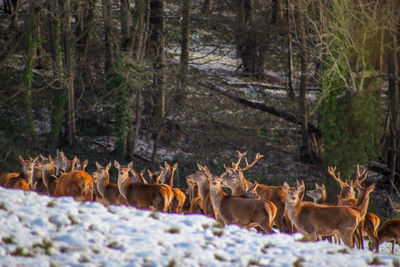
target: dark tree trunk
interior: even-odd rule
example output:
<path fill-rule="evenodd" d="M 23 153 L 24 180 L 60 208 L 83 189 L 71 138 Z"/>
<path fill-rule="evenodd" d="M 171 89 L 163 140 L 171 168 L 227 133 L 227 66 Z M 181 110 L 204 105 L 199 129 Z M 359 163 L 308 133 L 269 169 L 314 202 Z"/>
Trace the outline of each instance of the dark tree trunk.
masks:
<path fill-rule="evenodd" d="M 177 95 L 175 100 L 178 105 L 182 105 L 184 101 L 185 97 L 185 91 L 188 72 L 189 67 L 188 65 L 189 61 L 190 43 L 190 8 L 191 0 L 183 0 L 182 23 L 182 30 L 181 34 L 182 38 L 181 41 L 181 67 L 179 77 L 179 86 Z"/>
<path fill-rule="evenodd" d="M 164 24 L 164 0 L 150 0 L 150 31 L 148 49 L 149 54 L 153 62 L 153 83 L 152 87 L 154 92 L 153 97 L 154 101 L 153 118 L 153 135 L 154 143 L 152 157 L 152 162 L 154 162 L 162 133 L 164 116 L 165 116 L 165 54 L 164 49 L 165 45 Z"/>

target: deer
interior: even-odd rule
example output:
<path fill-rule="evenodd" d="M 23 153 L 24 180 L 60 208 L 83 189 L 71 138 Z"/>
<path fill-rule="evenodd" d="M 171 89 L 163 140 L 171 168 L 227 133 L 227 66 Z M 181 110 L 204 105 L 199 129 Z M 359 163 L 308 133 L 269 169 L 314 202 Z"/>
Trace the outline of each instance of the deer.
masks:
<path fill-rule="evenodd" d="M 238 151 L 239 157 L 238 161 L 236 163 L 232 162 L 232 169 L 224 166 L 226 170 L 221 176 L 224 182 L 224 186 L 229 187 L 232 191 L 232 195 L 237 196 L 245 196 L 248 189 L 253 187 L 255 185 L 249 181 L 245 178 L 243 172 L 249 169 L 254 166 L 257 161 L 264 156 L 258 153 L 257 154 L 254 161 L 250 164 L 248 162 L 246 157 L 245 159 L 246 163 L 246 167 L 242 168 L 239 166 L 241 161 L 247 154 L 246 152 L 242 153 Z M 282 186 L 269 186 L 261 184 L 258 184 L 255 189 L 257 193 L 261 198 L 262 200 L 274 202 L 272 203 L 278 208 L 274 223 L 280 231 L 289 233 L 293 233 L 293 227 L 291 223 L 285 215 L 286 192 Z"/>
<path fill-rule="evenodd" d="M 167 212 L 173 197 L 173 193 L 169 186 L 154 184 L 145 184 L 138 182 L 132 183 L 129 177 L 129 175 L 131 172 L 134 176 L 139 174 L 133 169 L 133 162 L 129 162 L 127 166 L 120 165 L 118 161 L 114 160 L 114 165 L 118 170 L 118 187 L 121 194 L 124 197 L 128 204 L 136 207 L 142 209 L 154 209 L 160 211 Z"/>
<path fill-rule="evenodd" d="M 94 189 L 93 182 L 94 184 L 93 178 L 90 174 L 82 170 L 74 170 L 69 172 L 61 174 L 57 181 L 55 191 L 55 196 L 73 196 L 76 200 L 85 201 L 93 201 L 93 195 Z"/>
<path fill-rule="evenodd" d="M 188 210 L 186 213 L 204 214 L 202 207 L 201 209 L 202 199 L 200 195 L 198 185 L 187 180 L 188 188 L 187 192 L 188 192 L 189 197 L 189 201 L 190 205 Z"/>
<path fill-rule="evenodd" d="M 202 201 L 199 203 L 200 207 L 205 215 L 212 218 L 216 218 L 218 220 L 215 216 L 213 207 L 211 203 L 210 194 L 210 182 L 207 178 L 207 174 L 206 176 L 207 171 L 209 171 L 207 167 L 205 165 L 204 167 L 197 163 L 198 169 L 199 170 L 194 173 L 189 175 L 186 179 L 187 182 L 190 183 L 197 185 L 199 193 L 199 195 Z"/>
<path fill-rule="evenodd" d="M 182 209 L 186 201 L 186 195 L 184 192 L 188 191 L 186 189 L 174 187 L 173 183 L 174 173 L 178 166 L 178 163 L 176 163 L 172 166 L 170 166 L 165 160 L 164 164 L 164 168 L 160 166 L 161 170 L 161 174 L 157 176 L 155 180 L 155 183 L 161 182 L 161 184 L 164 184 L 169 185 L 172 190 L 174 194 L 174 196 L 170 206 L 169 208 L 169 212 L 182 213 Z"/>
<path fill-rule="evenodd" d="M 213 175 L 209 170 L 203 169 L 203 172 L 206 174 L 207 178 L 210 182 L 210 195 L 211 203 L 217 218 L 220 218 L 220 222 L 224 225 L 231 224 L 236 224 L 246 228 L 255 227 L 260 229 L 265 233 L 275 233 L 272 227 L 272 223 L 276 215 L 277 209 L 275 205 L 270 201 L 266 201 L 259 199 L 255 199 L 233 196 L 229 196 L 222 190 L 222 184 L 223 178 Z"/>
<path fill-rule="evenodd" d="M 328 171 L 335 180 L 339 182 L 341 189 L 340 194 L 339 192 L 338 206 L 351 206 L 355 207 L 361 202 L 367 189 L 360 184 L 365 181 L 368 175 L 365 168 L 363 172 L 360 172 L 360 167 L 361 166 L 357 165 L 356 175 L 356 179 L 350 181 L 350 184 L 347 184 L 347 182 L 343 182 L 340 177 L 340 173 L 336 176 L 335 172 L 337 167 L 328 167 Z M 380 220 L 378 216 L 371 212 L 367 212 L 362 215 L 362 219 L 355 233 L 356 235 L 357 247 L 364 249 L 364 244 L 363 239 L 364 235 L 367 235 L 371 243 L 374 245 L 369 248 L 378 247 L 376 245 L 378 241 L 376 235 Z M 356 199 L 355 197 L 354 187 L 358 192 L 358 196 Z"/>
<path fill-rule="evenodd" d="M 37 161 L 36 167 L 41 173 L 41 179 L 43 184 L 46 189 L 46 193 L 51 196 L 56 196 L 55 192 L 56 190 L 57 181 L 58 177 L 56 176 L 55 175 L 55 171 L 54 162 L 51 156 L 50 154 L 47 158 L 41 155 L 42 161 L 38 162 Z M 35 192 L 38 185 L 38 181 L 34 186 Z"/>
<path fill-rule="evenodd" d="M 95 163 L 97 170 L 91 174 L 94 180 L 97 191 L 103 200 L 108 204 L 127 204 L 125 198 L 121 194 L 118 188 L 118 184 L 113 184 L 109 182 L 110 177 L 109 172 L 110 167 L 111 169 L 112 163 L 110 162 L 104 167 L 96 161 Z"/>
<path fill-rule="evenodd" d="M 387 219 L 382 225 L 377 232 L 377 236 L 378 242 L 375 248 L 376 252 L 379 252 L 379 245 L 386 241 L 391 241 L 392 245 L 392 248 L 391 253 L 394 254 L 395 250 L 395 242 L 399 243 L 400 239 L 400 219 Z"/>
<path fill-rule="evenodd" d="M 356 207 L 342 206 L 330 206 L 322 204 L 318 204 L 311 202 L 302 202 L 300 197 L 304 190 L 305 189 L 304 182 L 296 187 L 292 188 L 284 181 L 284 187 L 287 192 L 286 206 L 287 214 L 289 218 L 295 226 L 298 231 L 310 236 L 315 240 L 317 240 L 317 236 L 329 236 L 337 234 L 347 246 L 352 247 L 354 246 L 353 236 L 359 223 L 362 218 L 362 214 L 366 211 L 369 201 L 369 194 L 375 188 L 375 184 L 371 185 L 366 191 L 361 203 L 359 203 Z"/>
<path fill-rule="evenodd" d="M 38 161 L 38 156 L 34 159 L 30 158 L 25 160 L 21 155 L 19 155 L 19 159 L 21 164 L 21 169 L 19 173 L 9 173 L 3 176 L 4 177 L 2 182 L 6 188 L 21 189 L 27 191 L 33 188 L 32 181 L 33 181 L 34 169 L 37 159 Z"/>

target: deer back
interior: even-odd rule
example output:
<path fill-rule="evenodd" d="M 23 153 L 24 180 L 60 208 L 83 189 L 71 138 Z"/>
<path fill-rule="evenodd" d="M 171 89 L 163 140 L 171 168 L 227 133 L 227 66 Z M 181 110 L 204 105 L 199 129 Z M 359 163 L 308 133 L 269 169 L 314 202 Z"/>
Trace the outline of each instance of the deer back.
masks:
<path fill-rule="evenodd" d="M 72 196 L 79 200 L 86 201 L 93 201 L 93 179 L 91 175 L 84 171 L 72 171 L 67 173 L 62 174 L 58 179 L 55 191 L 55 196 Z"/>

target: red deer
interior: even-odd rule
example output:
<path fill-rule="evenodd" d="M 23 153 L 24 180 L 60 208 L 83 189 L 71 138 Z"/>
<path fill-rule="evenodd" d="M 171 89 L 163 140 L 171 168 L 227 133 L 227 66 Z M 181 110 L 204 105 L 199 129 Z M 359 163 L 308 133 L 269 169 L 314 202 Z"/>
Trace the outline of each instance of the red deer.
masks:
<path fill-rule="evenodd" d="M 96 172 L 91 173 L 95 183 L 95 186 L 101 197 L 106 203 L 107 204 L 127 204 L 125 199 L 120 193 L 117 184 L 113 184 L 109 183 L 109 177 L 110 179 L 109 170 L 111 167 L 111 162 L 108 163 L 106 167 L 104 167 L 97 162 L 95 163 L 97 168 Z"/>
<path fill-rule="evenodd" d="M 84 171 L 70 171 L 70 172 L 62 174 L 57 181 L 55 192 L 55 196 L 73 196 L 76 200 L 85 201 L 93 201 L 93 194 L 94 190 L 93 185 L 93 179 L 91 175 Z"/>
<path fill-rule="evenodd" d="M 129 205 L 137 207 L 141 209 L 153 209 L 161 211 L 167 212 L 173 197 L 173 193 L 169 186 L 152 184 L 145 184 L 138 182 L 132 183 L 129 177 L 129 173 L 132 173 L 134 176 L 139 174 L 133 170 L 133 163 L 131 162 L 126 166 L 120 165 L 118 161 L 114 161 L 114 165 L 118 170 L 118 187 L 120 192 L 124 197 Z"/>
<path fill-rule="evenodd" d="M 300 196 L 304 190 L 304 183 L 294 188 L 290 188 L 288 184 L 285 181 L 284 187 L 287 192 L 287 198 L 286 202 L 287 214 L 290 219 L 295 226 L 297 230 L 312 237 L 315 241 L 318 236 L 329 236 L 337 234 L 347 246 L 353 247 L 354 244 L 353 239 L 354 233 L 359 223 L 362 218 L 361 214 L 365 213 L 368 206 L 370 192 L 374 189 L 375 184 L 369 187 L 366 192 L 364 198 L 360 204 L 355 207 L 341 206 L 330 206 L 322 204 L 318 204 L 311 202 L 302 202 Z"/>
<path fill-rule="evenodd" d="M 215 176 L 207 170 L 203 169 L 210 181 L 210 197 L 214 212 L 223 224 L 237 224 L 241 226 L 249 228 L 252 227 L 256 227 L 267 233 L 275 233 L 272 227 L 272 223 L 276 215 L 277 209 L 275 205 L 270 201 L 266 201 L 259 199 L 252 199 L 232 196 L 228 196 L 222 189 L 222 183 L 223 179 L 217 176 Z"/>
<path fill-rule="evenodd" d="M 392 254 L 394 254 L 395 250 L 395 242 L 399 243 L 400 239 L 400 219 L 389 219 L 388 221 L 387 219 L 379 229 L 377 233 L 378 243 L 377 247 L 375 248 L 378 253 L 379 251 L 379 244 L 381 244 L 386 241 L 391 241 L 392 243 Z"/>
<path fill-rule="evenodd" d="M 274 223 L 280 231 L 289 233 L 293 233 L 293 227 L 288 219 L 285 215 L 286 192 L 282 186 L 270 186 L 259 184 L 256 188 L 256 193 L 260 196 L 262 200 L 274 202 L 273 203 L 278 208 Z M 243 172 L 254 166 L 257 161 L 263 157 L 262 155 L 258 153 L 253 163 L 249 164 L 246 157 L 246 168 L 240 168 L 239 166 L 242 159 L 247 153 L 240 153 L 238 150 L 239 158 L 236 163 L 232 163 L 232 168 L 225 167 L 226 171 L 220 176 L 224 181 L 224 185 L 228 187 L 232 190 L 232 195 L 240 196 L 243 195 L 243 189 L 250 188 L 254 185 L 245 178 Z"/>

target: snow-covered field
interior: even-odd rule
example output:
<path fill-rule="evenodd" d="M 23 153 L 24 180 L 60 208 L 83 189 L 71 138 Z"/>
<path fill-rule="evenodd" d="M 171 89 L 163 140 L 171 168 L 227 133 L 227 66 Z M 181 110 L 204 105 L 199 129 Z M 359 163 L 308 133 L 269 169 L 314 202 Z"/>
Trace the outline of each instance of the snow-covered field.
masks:
<path fill-rule="evenodd" d="M 390 248 L 389 244 L 384 244 L 379 255 L 366 250 L 362 251 L 324 242 L 302 242 L 300 234 L 291 235 L 281 234 L 264 235 L 233 225 L 221 228 L 214 220 L 201 215 L 178 215 L 139 210 L 133 207 L 117 206 L 108 206 L 95 202 L 79 203 L 68 197 L 54 198 L 39 195 L 34 192 L 25 192 L 0 188 L 0 266 L 252 266 L 366 266 L 370 265 L 399 266 L 400 256 L 389 254 Z"/>

